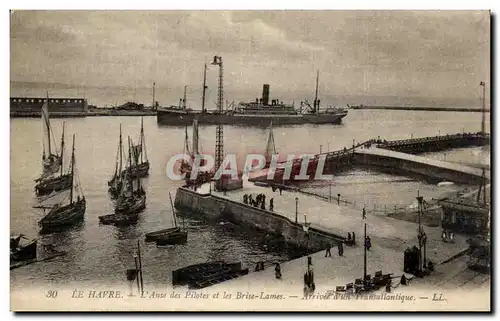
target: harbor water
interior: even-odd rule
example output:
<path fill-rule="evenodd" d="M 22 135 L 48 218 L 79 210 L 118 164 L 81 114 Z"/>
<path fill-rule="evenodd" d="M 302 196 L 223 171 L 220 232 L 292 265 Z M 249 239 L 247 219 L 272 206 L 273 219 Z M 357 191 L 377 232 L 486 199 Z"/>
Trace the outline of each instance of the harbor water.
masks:
<path fill-rule="evenodd" d="M 174 197 L 176 188 L 183 182 L 170 180 L 166 174 L 166 165 L 171 156 L 183 152 L 185 128 L 158 126 L 155 117 L 144 117 L 147 155 L 151 165 L 149 175 L 144 181 L 147 197 L 147 205 L 137 225 L 125 228 L 98 225 L 98 216 L 113 213 L 113 204 L 107 192 L 107 183 L 114 171 L 120 123 L 125 137 L 129 136 L 137 141 L 141 122 L 140 117 L 89 117 L 74 119 L 51 119 L 55 140 L 59 143 L 63 120 L 66 127 L 66 156 L 69 152 L 71 134 L 76 133 L 76 164 L 80 181 L 87 201 L 85 221 L 80 227 L 60 233 L 39 236 L 37 223 L 44 215 L 43 210 L 33 208 L 38 202 L 34 192 L 34 181 L 41 172 L 42 132 L 40 119 L 23 118 L 11 119 L 11 200 L 10 226 L 11 232 L 23 233 L 29 237 L 39 237 L 39 244 L 53 244 L 57 249 L 67 251 L 67 255 L 48 261 L 29 265 L 11 271 L 11 288 L 20 290 L 27 284 L 34 286 L 54 284 L 68 286 L 79 283 L 94 285 L 126 283 L 125 270 L 133 267 L 137 238 L 141 240 L 145 284 L 167 285 L 171 283 L 171 271 L 187 265 L 215 260 L 240 261 L 251 268 L 256 261 L 281 262 L 291 259 L 294 254 L 270 246 L 263 241 L 266 236 L 249 232 L 226 222 L 208 223 L 190 216 L 185 216 L 184 223 L 189 229 L 188 243 L 184 245 L 158 248 L 153 244 L 143 243 L 145 233 L 172 226 L 172 217 L 168 192 Z M 362 110 L 351 110 L 342 125 L 306 125 L 274 128 L 275 145 L 280 154 L 302 154 L 341 149 L 357 142 L 379 137 L 386 140 L 480 131 L 481 113 Z M 396 176 L 363 169 L 354 169 L 336 176 L 331 186 L 313 186 L 307 187 L 323 194 L 341 195 L 359 206 L 409 205 L 414 202 L 417 190 L 425 197 L 436 197 L 444 193 L 453 192 L 466 187 L 452 185 L 438 186 L 416 180 L 410 177 Z M 263 128 L 224 126 L 224 152 L 237 154 L 238 164 L 242 166 L 247 153 L 264 153 L 269 129 Z M 490 153 L 489 148 L 469 148 L 425 156 L 467 163 L 489 163 Z M 215 142 L 215 126 L 199 127 L 200 152 L 213 154 Z M 66 165 L 70 157 L 65 157 Z"/>

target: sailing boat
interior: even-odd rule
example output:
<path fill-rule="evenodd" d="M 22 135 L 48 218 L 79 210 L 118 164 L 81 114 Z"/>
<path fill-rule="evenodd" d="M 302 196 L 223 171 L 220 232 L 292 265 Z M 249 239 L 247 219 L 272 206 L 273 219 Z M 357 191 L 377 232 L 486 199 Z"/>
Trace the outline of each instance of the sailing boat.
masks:
<path fill-rule="evenodd" d="M 59 157 L 60 164 L 58 168 L 61 171 L 58 173 L 46 174 L 40 178 L 34 181 L 36 182 L 35 188 L 37 195 L 45 195 L 49 194 L 53 192 L 65 190 L 71 188 L 71 173 L 63 174 L 63 164 L 64 142 L 64 131 L 65 125 L 63 122 L 63 128 L 61 142 L 61 155 L 57 157 Z"/>
<path fill-rule="evenodd" d="M 148 233 L 147 232 L 145 236 L 146 238 L 146 242 L 158 241 L 160 239 L 164 239 L 168 238 L 171 234 L 175 234 L 174 239 L 178 232 L 182 232 L 180 227 L 177 226 L 176 212 L 175 211 L 170 192 L 169 194 L 172 212 L 174 227 L 172 227 L 153 232 Z M 186 235 L 187 237 L 187 233 L 186 231 Z"/>
<path fill-rule="evenodd" d="M 49 104 L 49 98 L 47 92 L 47 98 L 42 107 L 41 116 L 42 123 L 44 134 L 44 138 L 46 134 L 48 151 L 48 154 L 46 154 L 45 145 L 45 141 L 43 144 L 42 165 L 43 163 L 43 176 L 52 174 L 58 171 L 62 164 L 62 155 L 60 156 L 58 155 L 57 150 L 53 149 L 52 143 L 53 137 L 53 133 L 51 128 L 48 108 Z"/>
<path fill-rule="evenodd" d="M 106 225 L 125 226 L 137 223 L 139 218 L 139 213 L 145 209 L 146 194 L 145 193 L 140 182 L 140 178 L 137 171 L 135 177 L 131 176 L 131 172 L 126 169 L 119 179 L 121 188 L 119 192 L 118 198 L 115 204 L 115 213 L 101 216 L 99 216 L 99 223 Z M 134 165 L 132 161 L 137 159 L 137 157 L 131 154 L 136 153 L 129 136 L 128 140 L 129 142 L 129 155 L 128 160 L 129 164 L 129 168 Z M 136 187 L 134 190 L 134 184 Z"/>
<path fill-rule="evenodd" d="M 119 142 L 117 154 L 117 160 L 115 164 L 115 170 L 112 179 L 108 183 L 109 188 L 108 190 L 112 197 L 116 198 L 119 194 L 122 188 L 123 181 L 122 179 L 124 175 L 123 168 L 123 151 L 122 134 L 121 123 L 120 125 L 120 129 Z"/>
<path fill-rule="evenodd" d="M 141 118 L 141 128 L 139 141 L 139 145 L 133 145 L 134 152 L 133 154 L 134 158 L 134 162 L 133 166 L 129 167 L 128 171 L 130 171 L 132 176 L 136 176 L 137 175 L 141 178 L 148 176 L 149 168 L 149 162 L 147 158 L 147 153 L 145 143 L 145 138 L 143 124 L 143 118 Z"/>
<path fill-rule="evenodd" d="M 183 159 L 181 162 L 180 170 L 181 174 L 186 173 L 186 176 L 189 180 L 189 175 L 192 169 L 192 165 L 195 159 L 199 152 L 198 141 L 198 125 L 197 120 L 194 120 L 193 125 L 192 148 L 190 151 L 189 144 L 189 139 L 188 135 L 187 126 L 185 128 L 185 137 L 184 150 L 184 154 L 189 156 L 192 161 L 188 162 Z"/>
<path fill-rule="evenodd" d="M 82 191 L 78 177 L 75 173 L 75 135 L 73 135 L 73 142 L 70 171 L 70 187 L 69 203 L 62 206 L 62 202 L 51 208 L 48 214 L 39 221 L 42 231 L 50 231 L 66 227 L 73 226 L 84 218 L 86 207 L 86 201 Z M 38 208 L 48 208 L 41 206 L 34 206 Z M 74 199 L 75 194 L 77 194 L 77 200 Z"/>
<path fill-rule="evenodd" d="M 143 210 L 145 207 L 146 194 L 141 184 L 139 171 L 132 171 L 128 170 L 123 182 L 123 186 L 115 207 L 115 213 L 136 214 Z M 138 151 L 131 142 L 129 137 L 129 168 L 137 165 L 138 156 L 137 155 Z M 135 173 L 135 177 L 131 175 Z M 134 163 L 131 161 L 134 160 Z"/>
<path fill-rule="evenodd" d="M 184 218 L 183 221 L 183 229 L 175 230 L 178 228 L 177 223 L 176 214 L 174 208 L 170 192 L 169 194 L 172 210 L 174 222 L 174 227 L 168 231 L 169 229 L 163 230 L 163 233 L 159 233 L 160 231 L 157 232 L 156 243 L 157 246 L 173 245 L 184 244 L 187 242 L 187 230 L 184 223 Z"/>
<path fill-rule="evenodd" d="M 26 238 L 23 234 L 20 234 L 15 236 L 11 236 L 10 241 L 10 261 L 23 261 L 28 260 L 35 259 L 37 255 L 37 239 L 30 240 Z M 23 242 L 27 244 L 22 244 L 21 239 L 29 241 L 27 242 L 29 243 Z"/>
<path fill-rule="evenodd" d="M 271 120 L 270 126 L 270 130 L 266 147 L 266 151 L 265 155 L 266 163 L 265 168 L 268 168 L 270 165 L 272 157 L 273 154 L 277 154 L 275 145 L 273 131 L 272 126 L 272 122 Z"/>

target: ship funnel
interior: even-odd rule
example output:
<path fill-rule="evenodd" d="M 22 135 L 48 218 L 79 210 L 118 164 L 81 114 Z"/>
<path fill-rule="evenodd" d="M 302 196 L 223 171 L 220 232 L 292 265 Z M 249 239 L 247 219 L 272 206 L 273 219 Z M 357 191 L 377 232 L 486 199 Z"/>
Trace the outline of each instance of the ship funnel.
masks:
<path fill-rule="evenodd" d="M 270 86 L 269 84 L 265 84 L 263 85 L 262 100 L 262 104 L 264 105 L 268 105 L 269 101 L 269 92 Z"/>

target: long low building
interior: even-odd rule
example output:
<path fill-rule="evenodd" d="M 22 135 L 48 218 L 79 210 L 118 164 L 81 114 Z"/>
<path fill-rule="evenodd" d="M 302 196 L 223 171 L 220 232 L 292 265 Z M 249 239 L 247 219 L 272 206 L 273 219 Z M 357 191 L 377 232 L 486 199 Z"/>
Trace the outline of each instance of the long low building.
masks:
<path fill-rule="evenodd" d="M 65 117 L 86 116 L 88 108 L 87 100 L 83 98 L 57 98 L 49 98 L 49 111 L 51 116 L 58 117 Z M 31 117 L 40 116 L 42 107 L 47 98 L 43 97 L 10 97 L 10 117 Z"/>

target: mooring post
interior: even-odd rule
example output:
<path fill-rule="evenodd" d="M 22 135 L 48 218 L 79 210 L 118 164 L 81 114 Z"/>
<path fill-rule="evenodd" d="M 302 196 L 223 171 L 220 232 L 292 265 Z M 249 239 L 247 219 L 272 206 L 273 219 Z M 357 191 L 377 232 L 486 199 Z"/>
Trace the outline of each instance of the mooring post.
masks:
<path fill-rule="evenodd" d="M 139 270 L 138 259 L 137 254 L 134 254 L 134 258 L 136 270 L 137 273 L 136 276 L 137 283 L 138 293 L 140 293 L 140 287 Z"/>
<path fill-rule="evenodd" d="M 142 266 L 142 262 L 140 248 L 140 244 L 139 240 L 137 240 L 138 252 L 139 270 L 140 281 L 141 287 L 140 286 L 141 295 L 144 291 L 143 286 L 143 279 Z"/>
<path fill-rule="evenodd" d="M 295 198 L 296 204 L 296 208 L 295 219 L 295 223 L 298 223 L 298 197 Z"/>

